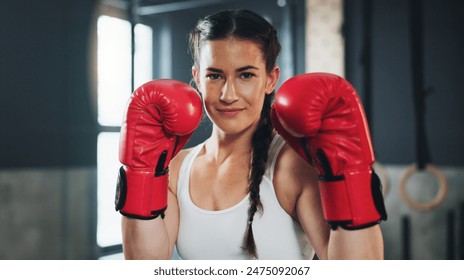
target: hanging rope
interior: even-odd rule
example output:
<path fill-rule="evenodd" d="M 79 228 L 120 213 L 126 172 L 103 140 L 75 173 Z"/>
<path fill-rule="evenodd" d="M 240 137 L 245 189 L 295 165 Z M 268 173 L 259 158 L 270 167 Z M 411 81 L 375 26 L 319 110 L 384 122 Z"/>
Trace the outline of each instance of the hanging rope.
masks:
<path fill-rule="evenodd" d="M 423 42 L 422 17 L 423 13 L 422 0 L 409 0 L 410 36 L 410 47 L 412 78 L 412 89 L 414 106 L 415 128 L 416 163 L 409 166 L 406 170 L 400 182 L 400 187 L 401 195 L 409 205 L 413 208 L 421 210 L 427 210 L 436 207 L 442 203 L 446 196 L 448 187 L 446 178 L 441 170 L 429 163 L 430 158 L 429 153 L 425 123 L 426 105 L 426 101 L 427 93 L 423 86 L 424 84 L 423 71 L 424 67 L 423 58 Z M 407 191 L 407 183 L 410 177 L 418 171 L 425 171 L 433 175 L 437 178 L 439 185 L 439 189 L 435 198 L 428 202 L 422 203 L 412 199 Z"/>
<path fill-rule="evenodd" d="M 372 102 L 372 69 L 371 65 L 372 57 L 371 36 L 372 32 L 372 0 L 365 0 L 362 2 L 363 12 L 363 51 L 362 55 L 363 75 L 363 100 L 366 117 L 370 125 L 371 136 L 373 134 L 373 125 Z M 379 177 L 381 181 L 383 198 L 385 198 L 388 192 L 390 185 L 390 179 L 387 171 L 383 165 L 379 161 L 375 161 L 372 167 Z"/>

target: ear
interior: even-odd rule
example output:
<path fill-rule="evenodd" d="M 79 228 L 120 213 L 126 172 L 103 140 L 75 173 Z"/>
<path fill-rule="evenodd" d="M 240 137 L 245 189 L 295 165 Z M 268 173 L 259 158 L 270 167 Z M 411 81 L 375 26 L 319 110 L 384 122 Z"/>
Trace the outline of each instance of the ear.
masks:
<path fill-rule="evenodd" d="M 195 67 L 196 66 L 192 66 L 192 76 L 195 82 L 197 89 L 200 89 L 201 88 L 200 85 L 199 73 Z"/>
<path fill-rule="evenodd" d="M 266 86 L 266 91 L 265 89 L 266 94 L 270 94 L 273 92 L 278 81 L 280 76 L 280 68 L 276 66 L 272 70 L 268 75 L 268 78 Z"/>

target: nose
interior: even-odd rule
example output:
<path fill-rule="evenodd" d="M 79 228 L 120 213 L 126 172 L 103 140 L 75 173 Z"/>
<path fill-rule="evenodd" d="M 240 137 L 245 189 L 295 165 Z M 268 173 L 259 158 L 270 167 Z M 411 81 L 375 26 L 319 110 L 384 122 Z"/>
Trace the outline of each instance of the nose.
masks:
<path fill-rule="evenodd" d="M 232 103 L 238 100 L 239 99 L 235 89 L 235 85 L 231 82 L 225 82 L 221 92 L 220 100 L 226 103 Z"/>

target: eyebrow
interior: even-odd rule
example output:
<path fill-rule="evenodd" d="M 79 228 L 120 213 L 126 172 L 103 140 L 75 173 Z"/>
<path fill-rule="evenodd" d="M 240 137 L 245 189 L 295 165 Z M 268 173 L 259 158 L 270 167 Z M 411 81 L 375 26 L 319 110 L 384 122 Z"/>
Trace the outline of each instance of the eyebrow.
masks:
<path fill-rule="evenodd" d="M 247 66 L 241 67 L 236 70 L 236 72 L 240 72 L 245 71 L 251 69 L 255 70 L 259 70 L 259 68 L 254 66 L 248 65 Z M 225 72 L 224 71 L 220 69 L 212 67 L 209 67 L 205 69 L 212 72 L 221 73 Z"/>

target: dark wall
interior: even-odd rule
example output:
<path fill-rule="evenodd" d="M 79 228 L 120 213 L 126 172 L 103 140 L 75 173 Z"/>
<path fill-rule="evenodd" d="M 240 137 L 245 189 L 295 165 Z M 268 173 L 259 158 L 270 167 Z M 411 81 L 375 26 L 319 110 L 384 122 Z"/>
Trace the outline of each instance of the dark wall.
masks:
<path fill-rule="evenodd" d="M 464 16 L 464 2 L 459 0 L 423 0 L 411 6 L 410 1 L 396 0 L 350 0 L 345 2 L 345 32 L 347 72 L 346 76 L 353 83 L 365 100 L 367 94 L 371 95 L 371 102 L 366 103 L 371 109 L 370 121 L 377 158 L 380 162 L 394 164 L 408 164 L 416 161 L 417 157 L 416 148 L 419 140 L 429 148 L 429 162 L 444 165 L 462 166 L 464 162 L 464 153 L 461 146 L 464 141 L 464 89 L 461 75 L 464 62 Z M 423 81 L 422 88 L 426 91 L 425 112 L 425 139 L 421 137 L 416 138 L 416 133 L 414 108 L 411 54 L 419 49 L 411 50 L 410 9 L 418 9 L 417 4 L 422 5 L 422 41 Z M 365 3 L 370 3 L 370 12 L 364 13 Z M 371 25 L 366 28 L 366 24 L 370 19 Z"/>
<path fill-rule="evenodd" d="M 56 0 L 30 1 L 7 1 L 3 3 L 0 12 L 1 38 L 0 43 L 1 65 L 0 85 L 2 99 L 0 103 L 0 126 L 2 130 L 0 141 L 0 168 L 96 166 L 96 140 L 98 128 L 91 82 L 91 57 L 90 52 L 92 47 L 91 36 L 94 25 L 93 16 L 99 0 L 76 0 L 62 1 Z M 154 27 L 154 78 L 161 78 L 160 69 L 160 57 L 167 55 L 161 52 L 160 45 L 165 43 L 160 36 L 160 29 L 166 27 L 171 37 L 172 57 L 167 59 L 172 69 L 170 78 L 189 82 L 191 77 L 191 60 L 187 50 L 187 34 L 199 18 L 219 9 L 232 8 L 248 8 L 267 16 L 278 27 L 280 34 L 290 33 L 298 37 L 298 45 L 284 39 L 282 43 L 284 50 L 287 54 L 280 57 L 289 57 L 294 61 L 285 61 L 286 66 L 296 62 L 295 66 L 291 66 L 282 72 L 283 80 L 297 72 L 304 73 L 304 1 L 298 0 L 287 1 L 286 7 L 277 7 L 277 1 L 229 1 L 225 4 L 211 5 L 191 9 L 140 17 L 140 21 Z M 192 139 L 193 144 L 204 138 L 209 132 L 209 124 L 205 122 Z M 302 21 L 293 28 L 297 19 Z"/>
<path fill-rule="evenodd" d="M 0 52 L 1 56 L 0 71 L 0 126 L 2 130 L 0 140 L 0 168 L 30 167 L 83 166 L 96 165 L 96 118 L 90 104 L 89 67 L 89 36 L 96 0 L 72 0 L 66 1 L 54 0 L 30 1 L 3 1 L 0 10 Z"/>
<path fill-rule="evenodd" d="M 284 7 L 279 7 L 276 1 L 260 0 L 250 1 L 242 0 L 222 2 L 217 0 L 218 4 L 214 5 L 201 6 L 197 8 L 184 9 L 172 12 L 158 13 L 151 15 L 141 16 L 139 20 L 143 23 L 151 26 L 154 30 L 154 72 L 155 78 L 159 78 L 161 74 L 160 56 L 162 56 L 161 44 L 165 43 L 160 35 L 165 28 L 171 31 L 172 43 L 172 74 L 175 78 L 188 82 L 191 78 L 191 71 L 192 61 L 188 49 L 188 34 L 200 18 L 217 11 L 224 9 L 241 8 L 250 9 L 264 16 L 277 28 L 279 37 L 283 48 L 279 63 L 282 64 L 282 57 L 289 53 L 294 57 L 295 66 L 290 71 L 304 73 L 304 47 L 305 1 L 301 0 L 296 0 L 288 1 Z M 289 74 L 285 72 L 285 77 Z"/>
<path fill-rule="evenodd" d="M 0 73 L 1 100 L 0 105 L 0 126 L 2 130 L 0 141 L 0 168 L 48 166 L 95 166 L 97 125 L 91 97 L 89 65 L 90 33 L 93 13 L 98 0 L 73 0 L 67 1 L 47 0 L 43 1 L 8 1 L 3 3 L 0 12 L 0 52 L 1 56 Z M 408 1 L 396 0 L 372 0 L 371 5 L 370 57 L 371 107 L 370 121 L 378 160 L 385 163 L 400 164 L 414 162 L 416 158 L 415 120 L 412 93 Z M 446 165 L 464 165 L 464 155 L 461 146 L 464 141 L 464 109 L 464 94 L 460 74 L 464 59 L 464 27 L 464 2 L 457 0 L 423 0 L 424 88 L 429 90 L 426 99 L 426 133 L 431 162 Z M 252 9 L 269 17 L 279 30 L 282 39 L 283 51 L 279 63 L 283 67 L 281 82 L 292 75 L 304 72 L 304 1 L 288 1 L 285 7 L 277 7 L 277 1 L 255 1 L 240 1 L 142 17 L 141 21 L 153 26 L 155 35 L 155 78 L 159 78 L 159 50 L 157 45 L 163 42 L 156 37 L 159 26 L 167 26 L 171 32 L 172 42 L 172 77 L 188 82 L 190 78 L 191 59 L 187 51 L 187 33 L 198 18 L 219 9 L 239 7 Z M 364 97 L 366 59 L 363 46 L 364 34 L 362 0 L 345 1 L 346 18 L 344 31 L 347 48 L 347 77 Z"/>
<path fill-rule="evenodd" d="M 91 81 L 91 33 L 95 31 L 92 21 L 98 0 L 27 0 L 23 1 L 2 1 L 0 7 L 0 200 L 0 237 L 1 258 L 55 259 L 62 258 L 93 258 L 96 254 L 96 156 L 97 126 Z M 381 163 L 401 164 L 415 161 L 415 139 L 408 20 L 408 1 L 396 0 L 367 0 L 372 4 L 370 12 L 372 23 L 369 27 L 371 53 L 370 61 L 365 54 L 365 30 L 362 0 L 346 0 L 344 33 L 347 50 L 347 77 L 366 99 L 365 77 L 369 77 L 372 100 L 371 124 L 377 157 Z M 426 104 L 426 125 L 431 161 L 438 164 L 463 166 L 464 161 L 462 146 L 464 139 L 464 93 L 461 75 L 464 62 L 464 33 L 463 27 L 464 2 L 459 0 L 424 0 L 424 42 L 424 87 L 430 89 Z M 282 69 L 281 82 L 292 75 L 304 72 L 304 1 L 288 0 L 285 8 L 277 7 L 276 1 L 232 1 L 225 5 L 216 5 L 140 18 L 154 28 L 154 54 L 155 78 L 161 78 L 160 61 L 163 56 L 161 46 L 165 43 L 159 36 L 160 27 L 167 28 L 173 56 L 164 59 L 173 67 L 170 77 L 188 82 L 190 78 L 191 59 L 187 51 L 187 33 L 199 17 L 222 8 L 241 7 L 249 8 L 268 16 L 277 27 L 282 40 L 283 49 L 279 62 Z M 445 214 L 462 203 L 462 168 L 449 168 L 446 174 L 449 179 L 450 191 L 444 205 L 434 211 L 420 212 L 410 209 L 399 199 L 398 188 L 392 187 L 386 201 L 390 220 L 383 224 L 388 258 L 400 258 L 401 247 L 399 217 L 405 213 L 411 216 L 412 232 L 421 233 L 412 240 L 417 250 L 415 258 L 445 259 Z M 205 122 L 194 136 L 191 145 L 201 140 L 209 134 L 210 125 Z M 402 168 L 391 169 L 393 187 L 403 173 Z M 424 185 L 419 181 L 417 190 L 422 192 Z M 368 64 L 370 68 L 369 75 L 364 71 Z"/>

